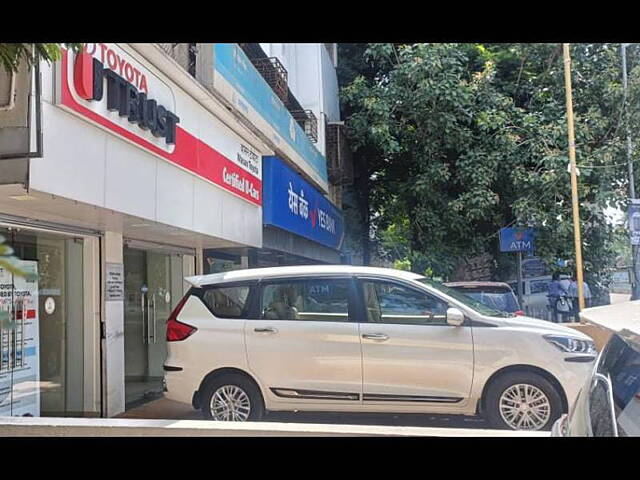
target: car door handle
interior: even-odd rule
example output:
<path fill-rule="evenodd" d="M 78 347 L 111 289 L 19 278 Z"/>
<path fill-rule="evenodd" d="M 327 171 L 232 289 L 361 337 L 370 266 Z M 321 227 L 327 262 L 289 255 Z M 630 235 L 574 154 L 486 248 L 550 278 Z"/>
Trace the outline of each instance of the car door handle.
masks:
<path fill-rule="evenodd" d="M 263 328 L 254 328 L 254 332 L 261 333 L 277 333 L 277 329 L 270 327 L 265 327 Z"/>
<path fill-rule="evenodd" d="M 363 333 L 362 338 L 375 340 L 379 340 L 383 341 L 389 339 L 389 336 L 385 334 L 379 333 L 375 333 L 373 334 L 364 334 Z"/>

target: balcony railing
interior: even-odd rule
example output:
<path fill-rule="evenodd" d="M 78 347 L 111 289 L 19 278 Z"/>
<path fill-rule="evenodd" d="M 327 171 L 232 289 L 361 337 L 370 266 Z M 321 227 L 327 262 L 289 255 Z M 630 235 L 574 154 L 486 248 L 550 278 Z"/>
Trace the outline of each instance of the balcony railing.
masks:
<path fill-rule="evenodd" d="M 288 73 L 278 58 L 274 57 L 262 58 L 255 58 L 250 58 L 251 62 L 265 80 L 280 99 L 286 104 L 288 100 Z"/>

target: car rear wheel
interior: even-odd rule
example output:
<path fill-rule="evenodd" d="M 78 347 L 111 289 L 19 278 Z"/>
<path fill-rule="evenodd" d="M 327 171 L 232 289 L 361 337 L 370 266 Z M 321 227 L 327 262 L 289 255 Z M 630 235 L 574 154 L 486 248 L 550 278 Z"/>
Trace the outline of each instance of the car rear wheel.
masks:
<path fill-rule="evenodd" d="M 550 430 L 555 422 L 562 414 L 562 401 L 559 393 L 549 381 L 540 375 L 530 372 L 511 372 L 503 375 L 494 380 L 487 389 L 485 403 L 486 409 L 485 416 L 493 428 L 517 430 Z"/>
<path fill-rule="evenodd" d="M 203 387 L 200 406 L 205 419 L 220 421 L 259 421 L 264 413 L 263 401 L 259 390 L 252 381 L 241 375 L 230 374 L 218 377 L 211 380 Z"/>

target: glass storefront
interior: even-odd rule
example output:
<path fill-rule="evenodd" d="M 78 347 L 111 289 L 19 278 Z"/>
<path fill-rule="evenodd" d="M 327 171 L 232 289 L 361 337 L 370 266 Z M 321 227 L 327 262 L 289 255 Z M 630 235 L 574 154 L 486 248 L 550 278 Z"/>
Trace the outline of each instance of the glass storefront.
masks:
<path fill-rule="evenodd" d="M 208 249 L 203 252 L 204 263 L 203 268 L 203 274 L 210 274 L 242 269 L 244 268 L 242 264 L 242 258 L 241 254 L 237 254 L 219 251 L 212 249 Z"/>
<path fill-rule="evenodd" d="M 125 352 L 125 403 L 127 409 L 158 397 L 162 395 L 164 373 L 163 366 L 167 355 L 166 336 L 166 323 L 171 312 L 184 294 L 183 277 L 184 260 L 182 254 L 130 248 L 124 247 L 125 300 L 124 304 Z"/>
<path fill-rule="evenodd" d="M 85 239 L 22 228 L 0 228 L 0 233 L 14 250 L 14 255 L 21 260 L 17 265 L 27 276 L 16 275 L 0 267 L 0 306 L 2 322 L 0 326 L 0 415 L 13 416 L 81 416 L 86 409 L 84 398 L 85 389 L 84 292 L 83 279 Z"/>
<path fill-rule="evenodd" d="M 249 268 L 260 268 L 297 265 L 310 265 L 322 263 L 313 259 L 307 258 L 276 250 L 264 248 L 261 249 L 249 248 L 243 249 L 205 249 L 203 252 L 204 263 L 203 268 L 203 274 L 210 274 Z M 244 263 L 242 257 L 246 257 Z"/>

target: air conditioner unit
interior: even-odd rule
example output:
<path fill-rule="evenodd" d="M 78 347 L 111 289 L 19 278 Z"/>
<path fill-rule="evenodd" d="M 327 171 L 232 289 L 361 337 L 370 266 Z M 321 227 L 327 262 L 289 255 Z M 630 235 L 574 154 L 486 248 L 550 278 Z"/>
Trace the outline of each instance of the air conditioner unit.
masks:
<path fill-rule="evenodd" d="M 337 122 L 326 122 L 325 127 L 326 155 L 329 178 L 330 182 L 337 185 L 343 185 L 348 183 L 353 180 L 353 167 L 348 146 L 346 140 L 346 136 L 344 131 L 345 125 L 343 121 Z"/>
<path fill-rule="evenodd" d="M 0 159 L 9 158 L 28 158 L 41 156 L 40 121 L 40 97 L 39 68 L 37 64 L 34 70 L 23 61 L 17 72 L 8 72 L 0 67 Z M 37 152 L 31 152 L 31 128 L 32 116 L 30 112 L 31 95 L 33 86 L 32 78 L 35 73 L 37 79 L 34 105 L 36 114 L 34 119 L 36 124 L 35 129 L 37 145 Z"/>
<path fill-rule="evenodd" d="M 15 102 L 16 90 L 15 86 L 16 82 L 16 73 L 2 70 L 0 72 L 0 111 L 6 111 L 13 110 L 15 106 Z"/>
<path fill-rule="evenodd" d="M 312 110 L 307 109 L 305 110 L 291 110 L 290 112 L 295 121 L 299 124 L 309 138 L 313 143 L 317 143 L 318 139 L 318 132 L 317 119 L 314 114 Z"/>

